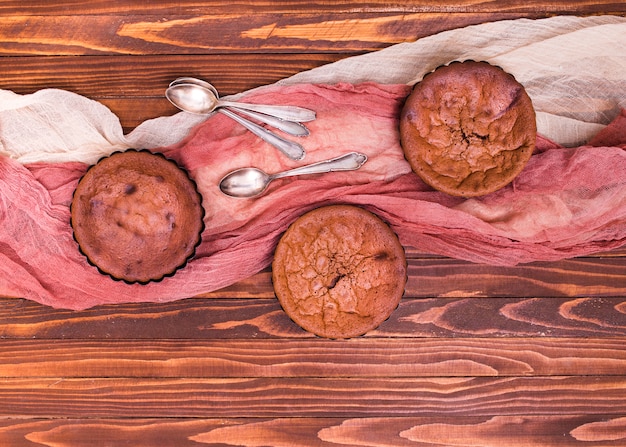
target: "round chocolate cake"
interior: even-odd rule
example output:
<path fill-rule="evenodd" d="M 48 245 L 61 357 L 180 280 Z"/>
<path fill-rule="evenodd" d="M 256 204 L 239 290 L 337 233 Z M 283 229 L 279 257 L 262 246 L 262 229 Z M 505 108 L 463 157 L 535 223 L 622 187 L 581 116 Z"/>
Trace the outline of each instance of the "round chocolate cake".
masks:
<path fill-rule="evenodd" d="M 162 279 L 173 274 L 192 257 L 198 244 L 204 227 L 202 200 L 193 181 L 176 163 L 159 154 L 131 149 L 123 152 L 117 152 L 103 159 L 88 169 L 75 190 L 71 207 L 71 224 L 81 252 L 102 272 L 116 279 L 132 283 L 145 283 Z"/>
<path fill-rule="evenodd" d="M 300 217 L 292 224 L 281 238 L 277 246 L 272 267 L 272 276 L 275 293 L 285 312 L 302 328 L 319 336 L 330 338 L 348 338 L 361 335 L 377 327 L 388 318 L 398 305 L 403 294 L 407 276 L 407 267 L 404 250 L 396 235 L 386 223 L 372 213 L 356 206 L 342 205 L 332 205 L 313 210 Z"/>
<path fill-rule="evenodd" d="M 523 86 L 502 69 L 485 62 L 466 61 L 453 63 L 439 68 L 425 76 L 415 87 L 405 102 L 400 119 L 400 137 L 405 156 L 415 173 L 434 188 L 452 195 L 469 197 L 483 195 L 498 190 L 512 181 L 522 170 L 533 153 L 537 134 L 535 113 L 532 103 Z"/>

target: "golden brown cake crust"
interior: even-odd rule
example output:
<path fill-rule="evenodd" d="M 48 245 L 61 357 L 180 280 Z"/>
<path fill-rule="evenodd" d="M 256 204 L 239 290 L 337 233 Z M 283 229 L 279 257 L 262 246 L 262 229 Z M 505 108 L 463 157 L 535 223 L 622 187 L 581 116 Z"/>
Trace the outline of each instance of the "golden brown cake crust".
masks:
<path fill-rule="evenodd" d="M 372 213 L 356 206 L 334 205 L 315 209 L 298 218 L 283 235 L 277 246 L 272 266 L 274 290 L 285 312 L 301 327 L 319 336 L 330 338 L 348 338 L 361 335 L 377 327 L 386 320 L 397 306 L 403 294 L 407 276 L 405 252 L 396 235 L 386 223 Z"/>
<path fill-rule="evenodd" d="M 401 143 L 406 157 L 412 168 L 423 180 L 434 188 L 452 195 L 469 197 L 483 195 L 501 188 L 511 182 L 521 171 L 531 156 L 535 146 L 536 136 L 536 119 L 531 100 L 522 85 L 500 68 L 484 62 L 467 61 L 454 63 L 439 68 L 427 75 L 416 85 L 406 101 L 401 114 L 400 125 Z"/>
<path fill-rule="evenodd" d="M 71 224 L 81 251 L 100 271 L 116 279 L 131 283 L 156 281 L 172 274 L 194 254 L 204 225 L 201 198 L 194 183 L 183 170 L 160 154 L 153 154 L 147 151 L 127 150 L 102 159 L 88 170 L 79 183 L 75 191 L 71 207 Z"/>

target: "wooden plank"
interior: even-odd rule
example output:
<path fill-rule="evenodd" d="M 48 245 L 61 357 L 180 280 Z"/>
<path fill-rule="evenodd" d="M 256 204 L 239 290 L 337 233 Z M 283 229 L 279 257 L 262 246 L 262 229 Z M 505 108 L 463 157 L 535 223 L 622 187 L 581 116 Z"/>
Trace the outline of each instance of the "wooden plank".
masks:
<path fill-rule="evenodd" d="M 0 420 L 0 438 L 4 445 L 15 447 L 31 447 L 38 445 L 65 447 L 92 447 L 95 438 L 100 445 L 131 445 L 193 447 L 212 445 L 245 445 L 249 447 L 262 447 L 272 445 L 288 445 L 292 447 L 347 447 L 357 445 L 364 447 L 399 446 L 410 446 L 414 447 L 440 445 L 459 446 L 479 445 L 484 446 L 517 446 L 534 447 L 557 446 L 599 446 L 620 445 L 626 438 L 626 417 L 622 415 L 578 415 L 506 416 L 416 417 L 337 418 L 323 417 L 307 418 L 285 417 L 273 419 L 244 418 L 188 419 L 178 418 L 156 419 L 56 419 L 32 420 L 10 419 Z"/>
<path fill-rule="evenodd" d="M 589 377 L 585 376 L 550 377 L 462 378 L 332 378 L 177 378 L 155 379 L 133 378 L 88 378 L 84 379 L 50 378 L 10 378 L 0 380 L 0 417 L 41 418 L 63 417 L 68 418 L 174 417 L 224 418 L 235 417 L 320 417 L 471 416 L 561 415 L 592 414 L 626 415 L 626 376 Z"/>
<path fill-rule="evenodd" d="M 407 295 L 413 297 L 441 296 L 454 297 L 473 296 L 477 297 L 500 296 L 523 297 L 531 296 L 540 297 L 567 296 L 613 296 L 626 295 L 626 264 L 622 258 L 579 258 L 553 262 L 537 262 L 510 267 L 498 267 L 450 259 L 433 262 L 428 260 L 409 260 L 409 282 L 407 286 Z"/>
<path fill-rule="evenodd" d="M 68 90 L 96 100 L 108 99 L 119 104 L 139 104 L 146 99 L 159 99 L 165 103 L 164 91 L 170 82 L 180 76 L 192 76 L 202 78 L 214 84 L 222 96 L 242 92 L 258 86 L 265 85 L 301 72 L 356 54 L 252 54 L 234 55 L 230 54 L 189 56 L 172 55 L 126 56 L 105 57 L 97 56 L 40 56 L 24 57 L 10 56 L 0 57 L 0 71 L 3 75 L 0 81 L 0 88 L 23 94 L 31 93 L 44 88 L 54 88 Z M 157 106 L 157 101 L 151 101 L 142 107 L 148 109 Z M 130 105 L 119 109 L 134 109 L 138 105 Z"/>
<path fill-rule="evenodd" d="M 624 314 L 625 298 L 580 298 L 572 299 L 520 298 L 516 299 L 496 298 L 484 299 L 467 298 L 445 301 L 440 299 L 432 300 L 409 300 L 406 305 L 400 306 L 392 316 L 393 320 L 387 325 L 381 325 L 379 331 L 383 334 L 392 335 L 411 334 L 415 336 L 499 337 L 516 336 L 541 337 L 549 336 L 560 337 L 610 336 L 619 336 L 626 333 L 626 318 Z"/>
<path fill-rule="evenodd" d="M 287 339 L 316 338 L 292 322 L 275 299 L 216 299 L 191 299 L 162 304 L 155 303 L 123 304 L 96 307 L 85 311 L 56 310 L 21 299 L 0 299 L 0 338 L 65 339 L 226 339 Z M 368 333 L 364 338 L 394 337 L 399 338 L 452 337 L 572 337 L 577 338 L 626 336 L 626 297 L 554 298 L 470 298 L 440 298 L 404 299 L 390 317 L 377 329 Z"/>
<path fill-rule="evenodd" d="M 364 377 L 471 377 L 558 376 L 574 375 L 599 377 L 623 374 L 626 369 L 626 337 L 576 339 L 572 338 L 543 338 L 486 339 L 356 339 L 347 341 L 313 340 L 281 340 L 279 348 L 274 340 L 152 340 L 148 341 L 128 340 L 4 340 L 0 346 L 0 378 L 72 378 L 105 377 L 170 378 L 181 377 L 192 378 L 213 377 L 228 378 L 245 377 L 249 378 Z"/>
<path fill-rule="evenodd" d="M 318 52 L 337 53 L 371 51 L 398 43 L 411 41 L 443 31 L 470 25 L 507 19 L 547 17 L 545 12 L 519 12 L 459 13 L 453 12 L 425 13 L 402 13 L 344 13 L 340 15 L 324 13 L 282 14 L 263 13 L 247 15 L 217 14 L 171 15 L 164 19 L 163 15 L 98 15 L 76 14 L 48 16 L 0 16 L 0 54 L 22 56 L 55 55 L 160 55 L 177 54 L 181 55 L 239 53 L 314 53 Z"/>
<path fill-rule="evenodd" d="M 290 0 L 253 0 L 234 4 L 217 0 L 199 2 L 194 0 L 147 2 L 140 0 L 126 0 L 124 4 L 124 12 L 131 15 L 150 14 L 160 14 L 164 15 L 208 13 L 223 14 L 232 12 L 234 7 L 242 14 L 265 12 L 288 13 L 296 13 L 306 11 L 313 11 L 338 13 L 355 12 L 388 12 L 399 11 L 422 12 L 502 12 L 527 12 L 540 11 L 552 13 L 560 13 L 575 12 L 579 14 L 605 13 L 624 10 L 624 5 L 621 1 L 607 0 L 576 0 L 564 2 L 553 2 L 542 0 L 518 0 L 502 1 L 462 0 L 451 1 L 429 0 L 409 0 L 405 1 L 381 0 L 356 2 L 351 0 L 301 2 Z M 15 0 L 5 0 L 0 3 L 0 14 L 39 15 L 59 15 L 59 5 L 45 0 L 37 0 L 26 2 Z M 106 1 L 65 0 L 62 4 L 67 11 L 78 10 L 81 14 L 102 15 L 119 13 L 120 9 L 119 5 Z"/>

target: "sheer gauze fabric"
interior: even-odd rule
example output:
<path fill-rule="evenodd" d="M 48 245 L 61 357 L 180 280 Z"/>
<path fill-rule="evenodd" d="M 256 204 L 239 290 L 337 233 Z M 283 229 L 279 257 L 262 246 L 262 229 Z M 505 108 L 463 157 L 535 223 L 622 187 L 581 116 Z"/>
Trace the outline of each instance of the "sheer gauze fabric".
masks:
<path fill-rule="evenodd" d="M 26 298 L 55 307 L 81 309 L 105 303 L 177 300 L 223 287 L 250 276 L 269 265 L 278 237 L 294 219 L 311 208 L 334 203 L 350 203 L 365 207 L 387 221 L 405 244 L 427 252 L 483 263 L 507 265 L 544 260 L 555 260 L 621 247 L 626 241 L 626 116 L 620 111 L 626 107 L 626 19 L 617 17 L 558 17 L 539 21 L 521 20 L 493 23 L 456 30 L 328 65 L 240 95 L 252 102 L 301 105 L 315 109 L 319 119 L 309 124 L 312 135 L 302 142 L 307 150 L 306 164 L 355 150 L 367 153 L 369 160 L 360 171 L 274 182 L 267 194 L 255 200 L 231 199 L 220 194 L 216 184 L 227 171 L 251 164 L 272 172 L 296 166 L 253 135 L 221 115 L 198 117 L 182 113 L 145 122 L 127 136 L 123 134 L 117 117 L 103 105 L 67 91 L 45 90 L 23 96 L 7 91 L 0 91 L 0 217 L 4 229 L 0 236 L 0 295 Z M 399 111 L 414 82 L 439 65 L 462 59 L 484 59 L 509 71 L 526 87 L 538 113 L 538 149 L 521 175 L 509 186 L 485 197 L 463 200 L 431 190 L 412 173 L 401 152 L 397 128 Z M 207 227 L 195 259 L 173 277 L 144 286 L 123 284 L 99 274 L 79 253 L 69 225 L 69 205 L 75 185 L 88 166 L 111 152 L 129 147 L 149 148 L 162 152 L 189 170 L 203 195 Z"/>

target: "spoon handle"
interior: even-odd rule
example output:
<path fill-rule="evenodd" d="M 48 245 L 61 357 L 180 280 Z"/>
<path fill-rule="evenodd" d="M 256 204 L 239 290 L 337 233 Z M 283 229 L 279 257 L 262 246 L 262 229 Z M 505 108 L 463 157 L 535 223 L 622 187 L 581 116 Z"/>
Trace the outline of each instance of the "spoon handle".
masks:
<path fill-rule="evenodd" d="M 291 176 L 322 173 L 337 171 L 346 171 L 359 169 L 367 160 L 367 156 L 364 154 L 356 152 L 351 152 L 341 156 L 331 159 L 307 165 L 286 171 L 281 172 L 270 176 L 271 180 Z"/>
<path fill-rule="evenodd" d="M 234 109 L 241 114 L 245 115 L 258 121 L 262 122 L 291 135 L 296 136 L 309 136 L 309 130 L 302 124 L 298 122 L 284 120 L 276 117 L 256 112 L 238 108 L 232 106 L 228 109 Z"/>
<path fill-rule="evenodd" d="M 246 103 L 225 101 L 220 101 L 220 106 L 233 107 L 253 111 L 276 117 L 287 121 L 304 122 L 315 120 L 317 114 L 312 110 L 295 106 L 285 105 L 266 105 Z"/>
<path fill-rule="evenodd" d="M 301 160 L 305 155 L 304 149 L 300 144 L 286 140 L 261 126 L 258 125 L 244 118 L 229 110 L 222 108 L 218 109 L 218 111 L 234 120 L 259 137 L 279 150 L 290 159 L 295 160 Z"/>

